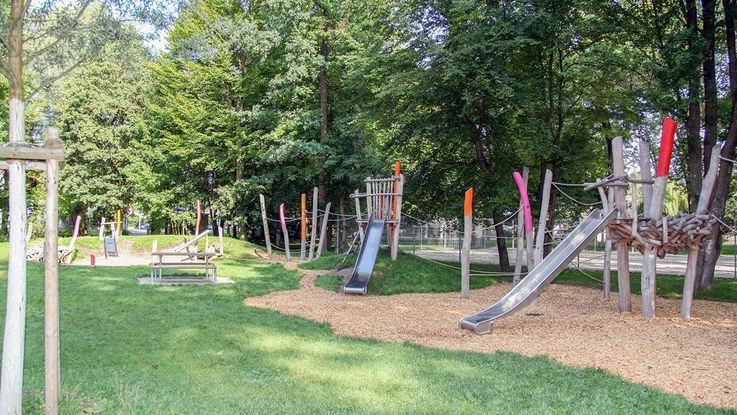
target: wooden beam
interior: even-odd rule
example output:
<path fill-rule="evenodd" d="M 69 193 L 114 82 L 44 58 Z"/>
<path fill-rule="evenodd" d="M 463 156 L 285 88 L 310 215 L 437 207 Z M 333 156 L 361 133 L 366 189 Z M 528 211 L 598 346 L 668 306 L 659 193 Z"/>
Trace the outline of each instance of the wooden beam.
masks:
<path fill-rule="evenodd" d="M 318 187 L 314 187 L 313 190 L 313 200 L 312 198 L 313 205 L 311 225 L 311 229 L 310 244 L 308 260 L 314 260 L 316 235 L 318 227 L 317 223 L 318 219 Z"/>
<path fill-rule="evenodd" d="M 627 241 L 620 239 L 617 244 L 617 264 L 618 286 L 618 304 L 620 312 L 626 312 L 631 311 L 631 296 L 629 266 L 629 253 Z M 613 169 L 615 176 L 624 176 L 625 172 L 624 164 L 623 145 L 622 137 L 615 137 L 612 141 Z M 626 194 L 625 187 L 614 187 L 614 204 L 618 212 L 618 218 L 623 219 L 627 218 Z"/>
<path fill-rule="evenodd" d="M 281 229 L 283 234 L 283 238 L 285 246 L 285 251 L 286 261 L 289 262 L 291 261 L 290 249 L 288 232 L 285 218 L 284 207 L 284 203 L 279 204 L 279 217 Z"/>
<path fill-rule="evenodd" d="M 306 207 L 306 193 L 301 193 L 300 214 L 300 260 L 304 261 L 306 254 L 306 224 L 307 220 Z"/>
<path fill-rule="evenodd" d="M 361 213 L 361 206 L 359 194 L 359 190 L 355 189 L 354 193 L 355 197 L 354 198 L 356 214 L 357 224 L 358 228 L 358 232 L 360 239 L 362 245 L 364 238 L 364 231 L 362 225 L 362 221 L 363 221 Z"/>
<path fill-rule="evenodd" d="M 268 223 L 265 204 L 265 199 L 263 194 L 259 194 L 260 209 L 261 211 L 262 223 L 264 231 L 265 242 L 268 255 L 271 255 L 272 251 L 269 232 Z"/>
<path fill-rule="evenodd" d="M 545 236 L 547 223 L 547 219 L 553 175 L 551 170 L 546 169 L 544 180 L 543 192 L 540 211 L 539 224 L 536 237 L 536 242 L 534 254 L 534 265 L 537 266 L 543 259 Z"/>
<path fill-rule="evenodd" d="M 518 216 L 517 221 L 517 240 L 515 268 L 513 279 L 513 287 L 521 280 L 522 257 L 524 250 L 524 212 L 522 199 L 520 199 Z M 526 165 L 523 169 L 523 181 L 526 187 L 529 177 L 529 169 Z"/>
<path fill-rule="evenodd" d="M 393 225 L 393 231 L 392 235 L 393 240 L 390 253 L 392 260 L 396 260 L 398 255 L 398 250 L 400 229 L 402 208 L 404 178 L 404 174 L 400 174 L 398 179 L 396 181 L 396 195 L 394 196 L 393 215 L 393 219 L 396 223 Z"/>
<path fill-rule="evenodd" d="M 329 201 L 326 206 L 321 229 L 319 243 L 316 254 L 315 258 L 319 259 L 323 250 L 326 246 L 325 241 L 330 210 L 331 204 Z"/>
<path fill-rule="evenodd" d="M 698 261 L 698 256 L 700 248 L 699 244 L 691 244 L 688 251 L 687 264 L 682 297 L 681 314 L 682 318 L 690 318 L 693 296 L 695 285 Z M 710 156 L 710 169 L 706 174 L 702 184 L 702 188 L 696 212 L 699 215 L 708 213 L 708 208 L 715 184 L 719 166 L 719 160 L 721 148 L 715 145 Z"/>
<path fill-rule="evenodd" d="M 639 161 L 642 180 L 646 180 L 648 181 L 652 180 L 652 171 L 650 157 L 650 150 L 648 145 L 644 140 L 639 140 L 638 144 L 639 148 Z M 644 212 L 650 212 L 650 205 L 652 197 L 652 185 L 644 182 L 643 187 L 643 200 Z"/>
<path fill-rule="evenodd" d="M 45 415 L 55 415 L 59 414 L 60 377 L 59 311 L 58 258 L 58 191 L 59 163 L 56 159 L 47 161 L 46 188 L 46 209 L 44 254 L 45 272 L 45 324 L 44 333 L 45 355 Z M 54 134 L 49 128 L 49 135 Z"/>
<path fill-rule="evenodd" d="M 23 144 L 7 144 L 0 146 L 0 159 L 13 160 L 35 160 L 39 161 L 52 160 L 56 160 L 60 161 L 64 159 L 64 148 L 40 147 L 34 147 Z"/>
<path fill-rule="evenodd" d="M 46 162 L 44 161 L 18 160 L 22 164 L 23 164 L 26 170 L 41 171 L 46 171 Z M 9 164 L 7 160 L 0 160 L 0 170 L 8 170 Z"/>

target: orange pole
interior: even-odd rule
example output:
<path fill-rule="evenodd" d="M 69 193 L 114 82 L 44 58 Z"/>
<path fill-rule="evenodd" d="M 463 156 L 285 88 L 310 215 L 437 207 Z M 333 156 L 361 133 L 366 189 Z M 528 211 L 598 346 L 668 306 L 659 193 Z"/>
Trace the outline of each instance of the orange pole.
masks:
<path fill-rule="evenodd" d="M 302 242 L 306 241 L 306 224 L 307 218 L 306 207 L 307 209 L 306 194 L 302 192 L 301 197 L 301 240 Z"/>
<path fill-rule="evenodd" d="M 471 216 L 473 207 L 472 205 L 473 203 L 473 188 L 471 187 L 465 192 L 464 211 L 464 216 Z"/>

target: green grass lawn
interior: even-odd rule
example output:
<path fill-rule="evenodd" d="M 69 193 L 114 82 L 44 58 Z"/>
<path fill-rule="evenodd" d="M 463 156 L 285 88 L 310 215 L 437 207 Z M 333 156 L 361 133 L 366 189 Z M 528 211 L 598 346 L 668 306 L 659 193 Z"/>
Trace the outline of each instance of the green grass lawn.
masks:
<path fill-rule="evenodd" d="M 400 293 L 445 292 L 460 291 L 460 278 L 459 263 L 446 263 L 449 267 L 437 264 L 407 253 L 400 253 L 397 261 L 393 262 L 386 251 L 380 251 L 368 288 L 369 294 L 388 295 Z M 603 272 L 584 270 L 585 274 L 574 269 L 566 269 L 556 278 L 555 283 L 587 286 L 601 288 L 603 284 Z M 712 292 L 698 291 L 695 298 L 716 301 L 737 302 L 737 279 L 715 279 Z M 657 292 L 658 296 L 680 298 L 683 290 L 683 276 L 658 275 L 657 284 Z M 298 265 L 303 269 L 332 270 L 342 262 L 342 255 L 325 254 L 320 259 Z M 511 277 L 487 276 L 471 276 L 471 289 L 486 287 L 492 284 L 511 281 Z M 330 278 L 326 276 L 317 284 L 321 287 L 336 291 L 340 286 L 335 277 Z M 639 273 L 630 273 L 631 293 L 639 294 L 641 290 Z M 499 271 L 498 265 L 488 265 L 472 264 L 472 271 Z M 618 287 L 616 270 L 611 272 L 611 290 L 616 292 Z M 344 266 L 352 266 L 355 262 L 355 254 L 346 261 Z"/>
<path fill-rule="evenodd" d="M 699 414 L 735 413 L 689 403 L 682 397 L 626 381 L 601 370 L 569 368 L 544 357 L 529 358 L 510 353 L 485 354 L 444 351 L 407 344 L 394 344 L 334 336 L 327 325 L 243 305 L 244 297 L 261 295 L 272 291 L 298 288 L 299 275 L 275 264 L 265 264 L 241 260 L 219 260 L 219 274 L 236 280 L 235 286 L 155 287 L 138 285 L 136 279 L 149 273 L 145 267 L 115 268 L 68 266 L 60 267 L 63 414 L 197 414 L 434 413 L 536 414 L 543 413 Z M 43 276 L 41 263 L 29 263 L 24 414 L 43 413 Z M 243 258 L 252 253 L 253 245 L 234 242 L 227 246 L 232 257 Z M 0 244 L 0 288 L 6 285 L 7 244 Z M 4 315 L 5 292 L 0 293 L 0 309 Z"/>

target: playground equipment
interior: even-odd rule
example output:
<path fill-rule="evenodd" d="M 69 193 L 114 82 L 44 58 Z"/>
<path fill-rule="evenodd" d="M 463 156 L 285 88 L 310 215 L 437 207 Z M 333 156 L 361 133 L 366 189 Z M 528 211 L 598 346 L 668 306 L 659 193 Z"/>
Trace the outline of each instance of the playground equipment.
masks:
<path fill-rule="evenodd" d="M 158 250 L 158 240 L 152 242 L 150 273 L 151 283 L 156 278 L 162 281 L 162 272 L 166 269 L 196 269 L 204 271 L 204 280 L 217 283 L 217 266 L 209 260 L 218 255 L 210 249 L 209 240 L 210 229 L 205 231 L 197 235 L 192 239 L 183 243 L 168 251 L 162 251 Z M 198 242 L 204 238 L 205 240 L 205 249 L 201 252 L 198 251 Z M 167 260 L 171 258 L 180 260 Z"/>
<path fill-rule="evenodd" d="M 589 214 L 568 236 L 523 279 L 508 293 L 494 305 L 478 313 L 460 320 L 460 327 L 474 331 L 478 334 L 487 334 L 491 332 L 491 324 L 495 320 L 513 313 L 534 301 L 555 278 L 559 275 L 584 247 L 613 220 L 616 214 L 615 210 L 605 213 L 597 209 Z"/>
<path fill-rule="evenodd" d="M 622 138 L 618 137 L 613 140 L 613 174 L 594 183 L 583 184 L 585 190 L 598 189 L 603 210 L 595 209 L 546 258 L 542 259 L 552 174 L 546 171 L 537 241 L 531 256 L 533 230 L 524 177 L 515 171 L 514 178 L 520 190 L 521 206 L 520 218 L 524 218 L 524 233 L 527 244 L 528 275 L 519 282 L 522 229 L 518 233 L 518 254 L 512 290 L 494 305 L 474 315 L 461 319 L 459 323 L 462 328 L 473 330 L 478 334 L 490 333 L 492 321 L 508 315 L 533 302 L 566 266 L 600 232 L 606 229 L 604 280 L 605 298 L 609 298 L 610 260 L 613 243 L 617 248 L 617 269 L 619 293 L 619 312 L 631 311 L 631 299 L 629 273 L 629 249 L 634 248 L 643 255 L 641 286 L 642 296 L 642 314 L 649 318 L 655 317 L 655 287 L 657 258 L 664 258 L 667 253 L 675 253 L 682 249 L 688 249 L 687 269 L 684 284 L 681 314 L 685 319 L 690 316 L 699 247 L 711 234 L 711 228 L 717 221 L 707 213 L 719 163 L 720 148 L 713 148 L 710 167 L 704 179 L 696 213 L 661 217 L 675 133 L 675 122 L 667 117 L 663 124 L 658 163 L 654 180 L 650 179 L 649 150 L 640 144 L 641 181 L 625 175 Z M 462 297 L 467 298 L 469 249 L 465 247 L 471 238 L 465 238 L 462 254 Z M 643 186 L 645 212 L 642 218 L 637 214 L 638 184 Z M 472 223 L 467 192 L 466 203 L 466 233 L 470 233 Z M 631 190 L 630 204 L 626 199 L 626 188 Z M 631 216 L 627 213 L 630 205 Z"/>
<path fill-rule="evenodd" d="M 58 256 L 58 183 L 60 165 L 64 158 L 64 148 L 59 139 L 59 130 L 55 127 L 48 127 L 46 143 L 41 147 L 33 147 L 16 140 L 24 134 L 11 135 L 11 144 L 0 146 L 0 168 L 8 170 L 9 182 L 9 243 L 7 296 L 0 381 L 0 413 L 22 413 L 24 352 L 25 344 L 26 285 L 26 177 L 26 170 L 40 170 L 46 172 L 46 201 L 44 259 L 44 315 L 45 365 L 44 408 L 47 414 L 57 414 L 60 391 Z M 11 106 L 20 104 L 11 102 Z"/>
<path fill-rule="evenodd" d="M 118 210 L 118 220 L 105 222 L 105 217 L 101 218 L 99 229 L 99 238 L 103 243 L 103 247 L 105 258 L 109 256 L 118 256 L 117 242 L 120 232 L 120 210 Z M 108 225 L 110 229 L 110 237 L 105 236 L 105 229 Z"/>
<path fill-rule="evenodd" d="M 356 209 L 357 223 L 362 227 L 365 223 L 365 228 L 357 261 L 350 279 L 343 289 L 343 293 L 365 295 L 378 252 L 385 225 L 389 229 L 387 239 L 392 260 L 396 260 L 398 252 L 399 232 L 401 221 L 401 213 L 404 176 L 400 174 L 398 161 L 395 165 L 395 175 L 388 178 L 369 178 L 365 180 L 367 193 L 361 194 L 357 191 L 351 196 L 356 199 Z M 360 205 L 360 198 L 365 198 L 367 209 L 367 216 L 365 220 L 361 215 Z"/>

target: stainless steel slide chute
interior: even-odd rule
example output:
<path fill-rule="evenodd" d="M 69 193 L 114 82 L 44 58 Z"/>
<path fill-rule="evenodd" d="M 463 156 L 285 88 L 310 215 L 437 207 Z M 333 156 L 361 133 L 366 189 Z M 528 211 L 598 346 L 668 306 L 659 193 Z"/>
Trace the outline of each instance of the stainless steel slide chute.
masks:
<path fill-rule="evenodd" d="M 356 294 L 365 295 L 367 291 L 367 287 L 376 261 L 384 228 L 385 221 L 383 219 L 371 218 L 368 223 L 363 242 L 360 249 L 357 261 L 350 279 L 343 289 L 343 292 L 347 294 Z"/>
<path fill-rule="evenodd" d="M 492 306 L 474 315 L 461 319 L 459 323 L 462 328 L 472 330 L 478 334 L 487 334 L 491 332 L 491 325 L 493 321 L 511 314 L 526 306 L 536 299 L 545 289 L 568 265 L 585 247 L 592 240 L 617 216 L 616 208 L 606 214 L 596 208 L 546 257 L 501 299 Z"/>

